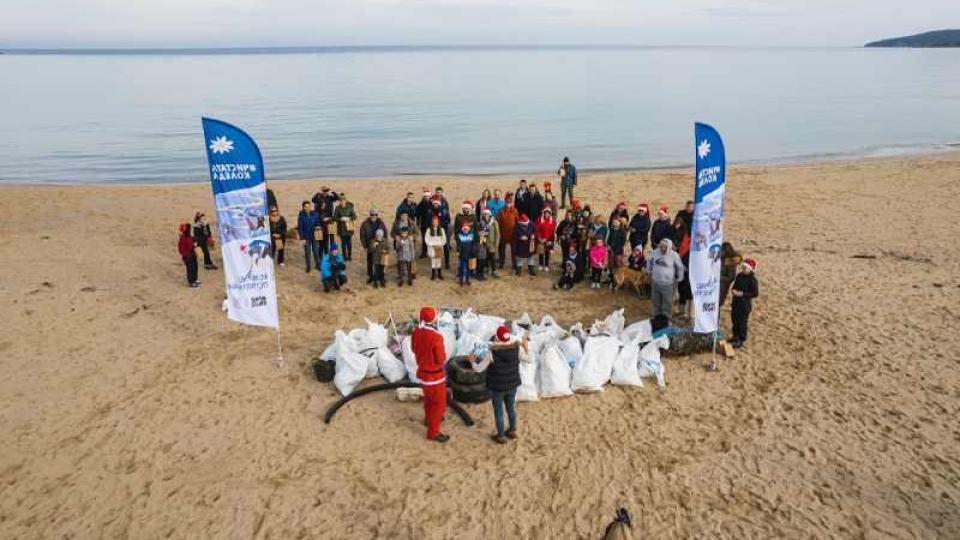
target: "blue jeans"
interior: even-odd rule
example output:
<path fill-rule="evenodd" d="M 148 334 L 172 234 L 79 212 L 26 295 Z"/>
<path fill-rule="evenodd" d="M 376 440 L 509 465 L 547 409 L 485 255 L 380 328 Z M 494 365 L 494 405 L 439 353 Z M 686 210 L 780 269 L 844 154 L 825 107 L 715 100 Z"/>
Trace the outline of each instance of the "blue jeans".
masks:
<path fill-rule="evenodd" d="M 467 259 L 460 258 L 458 268 L 458 277 L 460 280 L 460 282 L 469 282 L 470 280 L 469 260 Z"/>
<path fill-rule="evenodd" d="M 315 266 L 319 271 L 321 258 L 319 241 L 311 239 L 306 239 L 304 245 L 305 266 L 307 271 L 310 271 L 311 267 L 311 257 L 315 263 Z"/>
<path fill-rule="evenodd" d="M 498 435 L 504 435 L 504 406 L 505 404 L 509 425 L 508 431 L 512 432 L 516 430 L 516 389 L 506 392 L 501 392 L 492 390 L 488 390 L 494 410 L 494 415 L 495 423 Z"/>

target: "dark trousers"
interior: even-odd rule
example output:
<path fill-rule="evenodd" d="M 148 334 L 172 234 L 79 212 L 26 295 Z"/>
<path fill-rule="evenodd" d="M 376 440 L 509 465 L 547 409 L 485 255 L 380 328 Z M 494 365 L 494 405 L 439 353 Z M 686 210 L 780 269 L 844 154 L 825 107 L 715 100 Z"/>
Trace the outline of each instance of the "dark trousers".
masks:
<path fill-rule="evenodd" d="M 366 252 L 366 267 L 368 282 L 373 281 L 375 277 L 374 258 L 374 253 L 368 249 Z"/>
<path fill-rule="evenodd" d="M 739 301 L 735 298 L 732 305 L 731 315 L 732 323 L 732 331 L 734 340 L 742 343 L 746 342 L 748 335 L 748 321 L 751 309 L 745 302 Z"/>
<path fill-rule="evenodd" d="M 318 244 L 320 256 L 322 259 L 322 256 L 328 254 L 330 245 L 333 239 L 333 235 L 328 234 L 325 227 L 322 234 L 322 240 Z"/>
<path fill-rule="evenodd" d="M 347 276 L 340 274 L 323 279 L 322 281 L 324 292 L 329 292 L 331 289 L 340 290 L 342 285 L 344 285 L 347 281 Z"/>
<path fill-rule="evenodd" d="M 550 251 L 545 249 L 544 253 L 538 255 L 539 264 L 540 266 L 549 267 L 550 263 Z"/>
<path fill-rule="evenodd" d="M 421 249 L 420 258 L 424 258 L 427 257 L 427 247 L 425 237 L 428 228 L 420 228 Z"/>
<path fill-rule="evenodd" d="M 349 235 L 340 236 L 341 248 L 341 252 L 345 260 L 348 261 L 352 260 L 352 234 L 347 234 Z"/>
<path fill-rule="evenodd" d="M 562 208 L 566 208 L 566 201 L 568 201 L 571 205 L 574 198 L 574 186 L 561 184 L 561 199 L 560 203 Z"/>
<path fill-rule="evenodd" d="M 375 264 L 373 272 L 373 282 L 382 284 L 380 285 L 385 285 L 385 265 Z"/>
<path fill-rule="evenodd" d="M 494 252 L 488 252 L 486 263 L 487 261 L 488 268 L 491 274 L 495 274 L 495 273 L 498 268 L 498 255 Z"/>
<path fill-rule="evenodd" d="M 412 286 L 412 269 L 413 263 L 410 261 L 398 261 L 398 283 L 402 284 L 405 283 Z"/>
<path fill-rule="evenodd" d="M 320 249 L 318 241 L 309 238 L 304 240 L 304 253 L 306 270 L 309 272 L 312 267 L 311 264 L 311 258 L 315 263 L 315 267 L 319 270 L 321 258 Z"/>
<path fill-rule="evenodd" d="M 198 260 L 195 254 L 183 258 L 186 271 L 186 276 L 188 284 L 192 284 L 198 281 Z"/>
<path fill-rule="evenodd" d="M 499 268 L 503 268 L 506 261 L 506 248 L 509 243 L 501 241 L 501 242 L 498 248 L 497 258 L 499 262 Z M 516 268 L 516 258 L 512 244 L 509 244 L 510 248 L 511 266 Z"/>
<path fill-rule="evenodd" d="M 284 264 L 284 256 L 285 248 L 278 249 L 275 241 L 271 241 L 271 254 L 275 261 L 279 264 Z"/>
<path fill-rule="evenodd" d="M 557 287 L 563 289 L 571 289 L 574 285 L 574 277 L 571 275 L 564 274 L 560 279 L 558 283 L 557 282 Z"/>
<path fill-rule="evenodd" d="M 597 268 L 591 267 L 591 279 L 593 283 L 598 284 L 602 281 L 601 280 L 603 269 L 601 268 Z"/>
<path fill-rule="evenodd" d="M 507 432 L 515 432 L 517 427 L 516 404 L 516 389 L 511 391 L 503 392 L 488 390 L 494 410 L 494 416 L 496 429 L 498 435 L 503 435 Z M 505 430 L 504 419 L 504 410 L 505 408 L 508 421 L 508 429 Z"/>
<path fill-rule="evenodd" d="M 213 266 L 213 262 L 210 253 L 208 244 L 205 238 L 201 242 L 197 242 L 202 251 L 204 260 L 204 265 L 208 267 Z"/>

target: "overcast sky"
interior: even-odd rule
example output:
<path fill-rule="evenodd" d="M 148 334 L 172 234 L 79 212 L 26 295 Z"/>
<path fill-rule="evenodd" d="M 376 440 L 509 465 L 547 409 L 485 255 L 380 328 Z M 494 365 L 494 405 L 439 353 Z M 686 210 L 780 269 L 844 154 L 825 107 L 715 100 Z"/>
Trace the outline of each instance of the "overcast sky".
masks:
<path fill-rule="evenodd" d="M 156 47 L 447 44 L 565 44 L 857 46 L 874 39 L 949 27 L 960 28 L 960 0 L 413 0 L 2 0 L 0 11 L 0 47 Z"/>

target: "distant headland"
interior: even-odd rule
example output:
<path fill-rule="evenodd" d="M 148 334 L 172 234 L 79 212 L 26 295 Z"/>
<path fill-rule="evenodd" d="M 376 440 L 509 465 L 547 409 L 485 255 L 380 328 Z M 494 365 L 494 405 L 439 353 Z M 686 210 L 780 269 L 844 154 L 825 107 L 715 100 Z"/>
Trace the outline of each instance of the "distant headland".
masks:
<path fill-rule="evenodd" d="M 960 29 L 946 29 L 927 32 L 909 36 L 886 39 L 865 44 L 865 47 L 888 47 L 939 48 L 960 47 Z"/>

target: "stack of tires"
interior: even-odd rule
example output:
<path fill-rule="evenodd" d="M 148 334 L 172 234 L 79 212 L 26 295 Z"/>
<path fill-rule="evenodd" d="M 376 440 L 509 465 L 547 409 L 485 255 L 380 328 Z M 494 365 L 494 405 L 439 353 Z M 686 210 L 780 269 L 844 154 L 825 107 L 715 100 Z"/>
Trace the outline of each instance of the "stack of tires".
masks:
<path fill-rule="evenodd" d="M 448 385 L 452 392 L 455 400 L 462 403 L 481 403 L 487 401 L 489 397 L 485 384 L 486 373 L 474 371 L 468 358 L 464 356 L 452 357 L 447 363 L 447 373 Z"/>

